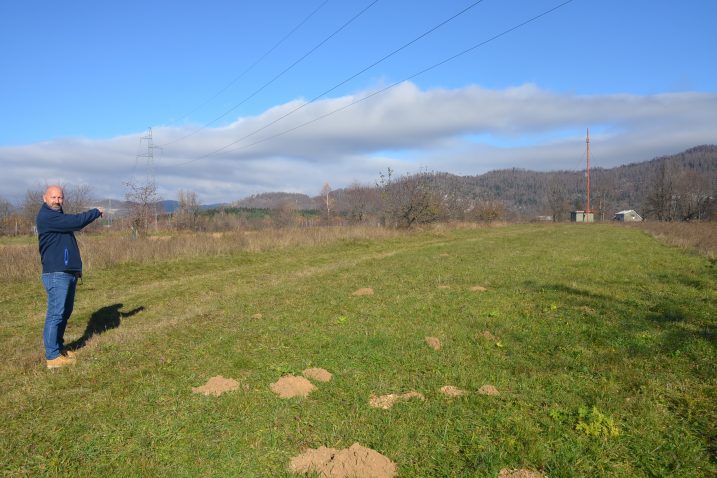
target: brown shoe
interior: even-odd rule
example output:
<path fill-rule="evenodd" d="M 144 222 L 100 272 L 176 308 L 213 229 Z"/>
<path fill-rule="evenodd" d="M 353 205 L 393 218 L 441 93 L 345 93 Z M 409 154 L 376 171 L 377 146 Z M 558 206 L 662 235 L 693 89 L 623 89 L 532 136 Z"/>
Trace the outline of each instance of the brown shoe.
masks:
<path fill-rule="evenodd" d="M 61 355 L 68 358 L 73 359 L 77 358 L 76 357 L 76 352 L 72 350 L 63 349 L 61 352 Z"/>
<path fill-rule="evenodd" d="M 74 358 L 70 358 L 63 355 L 61 355 L 51 360 L 47 360 L 47 369 L 53 369 L 71 365 L 74 365 L 76 361 Z"/>

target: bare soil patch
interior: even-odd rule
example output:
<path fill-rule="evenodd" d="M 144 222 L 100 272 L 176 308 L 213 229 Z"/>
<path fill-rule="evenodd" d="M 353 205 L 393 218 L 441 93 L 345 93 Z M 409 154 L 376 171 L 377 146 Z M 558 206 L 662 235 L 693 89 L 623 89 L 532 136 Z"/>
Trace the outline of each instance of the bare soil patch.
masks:
<path fill-rule="evenodd" d="M 468 392 L 451 385 L 446 385 L 440 389 L 441 393 L 442 393 L 447 396 L 452 397 L 462 396 L 467 394 Z"/>
<path fill-rule="evenodd" d="M 375 291 L 371 288 L 361 288 L 359 289 L 358 289 L 352 293 L 352 296 L 366 296 L 373 295 Z"/>
<path fill-rule="evenodd" d="M 276 382 L 270 385 L 271 390 L 282 398 L 290 398 L 298 396 L 305 397 L 316 388 L 310 381 L 303 377 L 299 377 L 290 375 L 287 375 L 282 377 Z"/>
<path fill-rule="evenodd" d="M 448 285 L 438 285 L 438 289 L 448 289 L 451 287 Z"/>
<path fill-rule="evenodd" d="M 485 330 L 477 335 L 478 338 L 484 338 L 491 341 L 497 341 L 500 339 L 499 338 L 487 330 Z"/>
<path fill-rule="evenodd" d="M 372 395 L 369 399 L 369 405 L 373 408 L 389 409 L 396 403 L 399 401 L 406 401 L 415 398 L 422 400 L 425 400 L 424 395 L 416 391 L 412 391 L 402 394 L 391 394 L 379 396 Z"/>
<path fill-rule="evenodd" d="M 209 395 L 218 396 L 226 392 L 235 390 L 239 388 L 239 382 L 233 379 L 225 378 L 220 375 L 209 379 L 206 384 L 199 387 L 192 387 L 192 393 L 200 393 L 209 396 Z"/>
<path fill-rule="evenodd" d="M 479 390 L 478 391 L 479 394 L 486 395 L 490 395 L 492 396 L 499 395 L 499 390 L 498 392 L 497 388 L 492 385 L 487 384 L 482 386 L 481 386 Z"/>
<path fill-rule="evenodd" d="M 332 374 L 326 370 L 322 368 L 306 368 L 302 373 L 304 377 L 315 380 L 321 382 L 329 382 L 332 378 Z"/>
<path fill-rule="evenodd" d="M 264 316 L 260 313 L 257 313 L 253 315 L 252 314 L 251 318 L 256 320 L 264 318 L 262 317 Z"/>
<path fill-rule="evenodd" d="M 392 478 L 397 474 L 398 466 L 388 458 L 374 450 L 362 446 L 355 442 L 350 448 L 338 450 L 331 448 L 321 447 L 317 449 L 308 449 L 303 453 L 291 459 L 288 469 L 290 472 L 307 474 L 313 472 L 324 478 Z"/>
<path fill-rule="evenodd" d="M 438 338 L 434 337 L 425 337 L 425 341 L 428 346 L 437 351 L 441 349 L 442 345 L 441 342 Z"/>
<path fill-rule="evenodd" d="M 548 478 L 547 475 L 540 472 L 523 469 L 517 469 L 513 470 L 505 469 L 501 469 L 497 478 Z"/>
<path fill-rule="evenodd" d="M 476 292 L 482 292 L 487 290 L 487 288 L 483 286 L 479 285 L 475 285 L 470 288 L 471 291 Z"/>

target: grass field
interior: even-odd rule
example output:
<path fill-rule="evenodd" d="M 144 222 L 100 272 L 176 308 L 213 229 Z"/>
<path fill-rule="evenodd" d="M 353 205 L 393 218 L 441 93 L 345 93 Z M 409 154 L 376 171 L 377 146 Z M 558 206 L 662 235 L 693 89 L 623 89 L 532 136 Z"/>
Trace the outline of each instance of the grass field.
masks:
<path fill-rule="evenodd" d="M 399 477 L 496 477 L 503 467 L 539 470 L 551 477 L 717 477 L 717 266 L 714 260 L 663 244 L 635 228 L 594 225 L 521 225 L 503 227 L 430 231 L 376 239 L 341 240 L 319 246 L 294 246 L 278 250 L 233 253 L 94 268 L 78 288 L 76 307 L 65 338 L 79 348 L 76 367 L 51 372 L 44 369 L 41 336 L 46 298 L 39 279 L 5 283 L 0 298 L 0 424 L 0 469 L 5 476 L 183 476 L 288 477 L 289 460 L 307 448 L 345 448 L 356 442 L 380 452 L 398 465 Z M 306 398 L 281 399 L 268 388 L 284 374 L 299 374 L 307 367 L 323 367 L 334 375 Z M 191 392 L 218 374 L 239 381 L 240 389 L 214 397 Z M 426 399 L 401 402 L 386 410 L 368 407 L 370 395 L 420 391 Z M 469 392 L 451 399 L 438 391 L 449 384 Z M 439 337 L 443 347 L 436 352 L 425 343 L 425 336 Z M 493 385 L 500 393 L 494 396 L 477 393 L 483 385 Z M 352 296 L 355 290 L 370 287 L 374 295 Z"/>

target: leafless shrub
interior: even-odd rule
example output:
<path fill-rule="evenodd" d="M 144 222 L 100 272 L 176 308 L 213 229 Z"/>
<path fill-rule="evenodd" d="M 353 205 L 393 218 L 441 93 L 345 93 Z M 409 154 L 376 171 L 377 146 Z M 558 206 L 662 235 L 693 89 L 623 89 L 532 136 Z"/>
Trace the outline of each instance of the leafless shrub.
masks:
<path fill-rule="evenodd" d="M 427 172 L 403 176 L 395 180 L 392 176 L 393 171 L 389 168 L 386 173 L 381 173 L 379 181 L 377 185 L 381 191 L 383 206 L 383 220 L 387 226 L 409 228 L 417 225 L 431 223 L 437 221 L 442 213 L 442 202 L 440 197 L 431 182 L 432 175 Z"/>
<path fill-rule="evenodd" d="M 506 215 L 506 208 L 502 202 L 495 200 L 485 200 L 477 203 L 471 210 L 470 219 L 481 222 L 490 223 L 497 221 L 504 220 Z"/>

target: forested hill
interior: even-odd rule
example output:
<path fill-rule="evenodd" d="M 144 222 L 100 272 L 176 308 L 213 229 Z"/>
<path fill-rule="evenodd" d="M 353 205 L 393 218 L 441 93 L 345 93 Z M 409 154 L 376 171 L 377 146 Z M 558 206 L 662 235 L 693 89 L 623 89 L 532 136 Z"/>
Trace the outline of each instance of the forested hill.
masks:
<path fill-rule="evenodd" d="M 677 195 L 693 192 L 717 198 L 717 145 L 704 145 L 689 149 L 681 153 L 656 158 L 649 161 L 634 163 L 613 168 L 591 168 L 591 208 L 609 214 L 624 209 L 650 209 L 649 200 L 658 188 L 669 188 Z M 455 182 L 462 192 L 476 198 L 495 199 L 503 202 L 513 212 L 527 214 L 553 214 L 558 209 L 581 209 L 585 207 L 585 192 L 586 184 L 585 171 L 566 171 L 540 172 L 517 169 L 492 171 L 478 176 L 453 177 Z"/>
<path fill-rule="evenodd" d="M 232 204 L 234 207 L 247 208 L 270 209 L 280 209 L 288 204 L 297 209 L 309 210 L 317 207 L 316 202 L 310 197 L 306 195 L 297 193 L 274 192 L 257 194 L 240 200 Z"/>
<path fill-rule="evenodd" d="M 713 208 L 717 192 L 717 145 L 705 145 L 692 148 L 680 153 L 612 168 L 591 168 L 591 206 L 597 218 L 610 219 L 615 212 L 625 209 L 634 209 L 648 218 L 668 214 L 664 209 L 675 206 L 675 197 L 682 201 L 692 198 L 702 202 L 700 207 L 705 207 L 705 199 Z M 554 216 L 558 219 L 565 219 L 569 211 L 586 207 L 586 179 L 584 170 L 541 172 L 513 168 L 472 176 L 459 176 L 442 172 L 423 173 L 392 179 L 393 184 L 418 180 L 436 197 L 453 208 L 466 209 L 479 202 L 498 202 L 504 207 L 506 216 L 527 219 L 539 216 Z M 361 214 L 374 212 L 382 206 L 379 188 L 375 184 L 334 190 L 330 194 L 334 211 L 353 215 L 359 208 Z M 325 198 L 289 193 L 264 193 L 237 201 L 234 206 L 274 209 L 286 208 L 288 204 L 296 209 L 322 209 L 325 205 Z M 695 208 L 689 204 L 687 215 Z"/>

